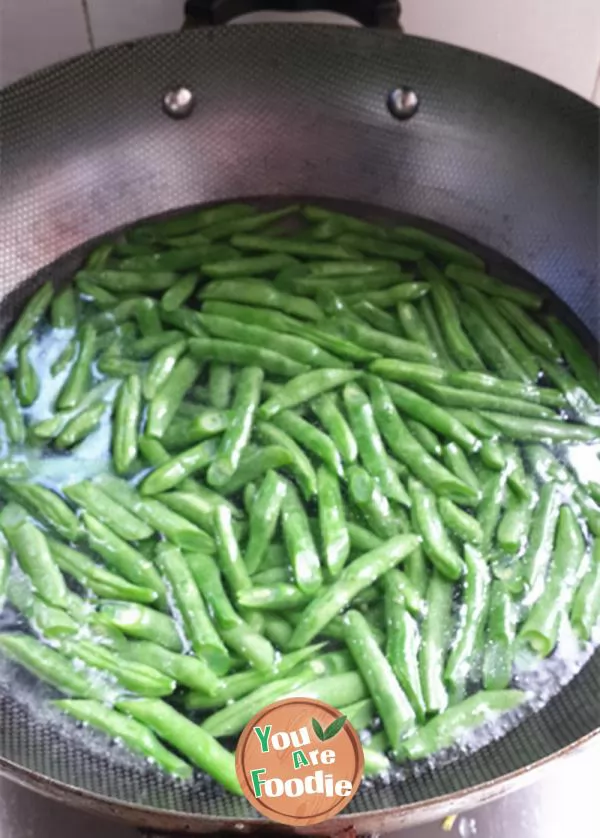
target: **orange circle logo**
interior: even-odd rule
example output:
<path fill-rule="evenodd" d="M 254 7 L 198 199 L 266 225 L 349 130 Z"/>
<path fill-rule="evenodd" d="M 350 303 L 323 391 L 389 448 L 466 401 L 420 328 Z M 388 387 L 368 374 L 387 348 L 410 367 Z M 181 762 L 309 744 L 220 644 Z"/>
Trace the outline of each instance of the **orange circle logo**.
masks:
<path fill-rule="evenodd" d="M 357 732 L 339 711 L 320 701 L 299 697 L 279 701 L 263 709 L 248 723 L 239 740 L 236 752 L 236 770 L 243 792 L 251 804 L 262 814 L 273 821 L 294 826 L 306 826 L 328 820 L 345 808 L 358 790 L 363 774 L 364 760 L 362 748 Z"/>

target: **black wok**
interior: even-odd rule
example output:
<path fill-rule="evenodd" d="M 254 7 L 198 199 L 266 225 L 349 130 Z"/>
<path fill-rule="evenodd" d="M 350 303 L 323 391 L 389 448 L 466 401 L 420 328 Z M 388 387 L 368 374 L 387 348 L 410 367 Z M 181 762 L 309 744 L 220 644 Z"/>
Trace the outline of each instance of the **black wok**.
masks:
<path fill-rule="evenodd" d="M 541 79 L 489 58 L 421 39 L 335 27 L 266 25 L 191 31 L 122 45 L 82 57 L 35 75 L 6 89 L 0 97 L 0 287 L 5 321 L 42 278 L 67 276 L 92 240 L 139 219 L 196 204 L 243 197 L 279 200 L 295 197 L 341 201 L 367 215 L 409 214 L 458 231 L 477 243 L 500 275 L 515 272 L 528 284 L 531 274 L 553 291 L 593 335 L 598 336 L 599 113 L 592 105 Z M 49 795 L 157 828 L 208 831 L 243 822 L 250 828 L 264 825 L 246 801 L 234 799 L 202 776 L 192 785 L 178 784 L 143 763 L 98 746 L 96 739 L 36 713 L 25 699 L 27 680 L 15 671 L 10 690 L 0 687 L 0 771 Z M 377 782 L 362 790 L 335 826 L 355 825 L 359 832 L 380 831 L 430 818 L 489 799 L 527 779 L 531 769 L 592 736 L 600 725 L 600 656 L 597 652 L 573 679 L 539 712 L 531 715 L 502 738 L 445 766 L 413 773 L 389 785 Z M 183 85 L 192 92 L 196 104 L 187 119 L 174 120 L 163 111 L 164 92 Z M 413 88 L 421 105 L 411 120 L 399 121 L 389 110 L 389 93 L 403 85 Z"/>

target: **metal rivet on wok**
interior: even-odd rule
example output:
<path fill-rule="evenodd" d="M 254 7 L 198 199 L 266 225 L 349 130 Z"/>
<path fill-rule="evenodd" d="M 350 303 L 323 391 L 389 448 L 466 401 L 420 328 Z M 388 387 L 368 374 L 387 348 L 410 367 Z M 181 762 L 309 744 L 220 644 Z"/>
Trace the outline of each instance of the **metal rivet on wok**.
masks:
<path fill-rule="evenodd" d="M 172 118 L 179 119 L 187 117 L 193 109 L 195 102 L 194 94 L 188 88 L 181 86 L 172 89 L 166 92 L 163 98 L 163 108 L 166 114 Z"/>
<path fill-rule="evenodd" d="M 405 120 L 410 118 L 415 115 L 419 107 L 419 98 L 415 91 L 410 87 L 402 86 L 393 90 L 389 93 L 387 102 L 389 110 L 394 117 L 401 120 Z"/>

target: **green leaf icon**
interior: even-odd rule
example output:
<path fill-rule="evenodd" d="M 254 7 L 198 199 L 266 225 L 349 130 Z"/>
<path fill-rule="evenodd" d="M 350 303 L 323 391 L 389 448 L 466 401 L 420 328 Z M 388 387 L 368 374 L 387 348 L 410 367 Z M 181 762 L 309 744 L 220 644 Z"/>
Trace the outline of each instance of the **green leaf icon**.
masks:
<path fill-rule="evenodd" d="M 324 741 L 326 737 L 324 732 L 319 722 L 314 718 L 312 718 L 311 721 L 313 729 L 320 741 Z"/>
<path fill-rule="evenodd" d="M 335 719 L 326 729 L 323 736 L 322 741 L 329 740 L 336 736 L 342 729 L 345 723 L 347 718 L 345 715 L 341 715 L 341 716 Z"/>

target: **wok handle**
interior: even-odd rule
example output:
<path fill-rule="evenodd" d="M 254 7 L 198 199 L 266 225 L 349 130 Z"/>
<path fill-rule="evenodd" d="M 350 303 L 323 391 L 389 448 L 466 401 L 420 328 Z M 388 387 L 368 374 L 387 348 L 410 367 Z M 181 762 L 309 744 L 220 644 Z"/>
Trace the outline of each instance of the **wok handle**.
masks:
<path fill-rule="evenodd" d="M 302 12 L 311 11 L 323 11 L 346 15 L 365 27 L 378 28 L 400 29 L 401 3 L 397 0 L 187 0 L 185 5 L 186 27 L 225 24 L 237 17 L 253 12 L 264 11 Z"/>

